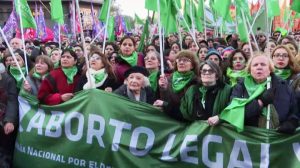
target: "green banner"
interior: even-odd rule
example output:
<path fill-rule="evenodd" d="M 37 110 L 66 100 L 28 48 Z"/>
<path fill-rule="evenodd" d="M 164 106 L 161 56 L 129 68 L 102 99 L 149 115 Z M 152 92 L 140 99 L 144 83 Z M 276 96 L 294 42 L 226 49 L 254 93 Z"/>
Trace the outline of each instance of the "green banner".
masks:
<path fill-rule="evenodd" d="M 41 167 L 45 168 L 62 167 L 75 167 L 98 168 L 102 167 L 127 168 L 141 167 L 145 168 L 168 167 L 189 167 L 213 167 L 217 168 L 226 167 L 230 168 L 237 167 L 279 167 L 298 168 L 300 164 L 300 132 L 294 135 L 285 135 L 263 129 L 248 127 L 241 133 L 237 133 L 235 129 L 227 124 L 211 127 L 204 121 L 199 121 L 191 123 L 181 123 L 170 118 L 159 110 L 147 104 L 130 101 L 119 96 L 94 89 L 80 92 L 72 99 L 62 104 L 54 106 L 38 106 L 35 99 L 29 96 L 24 99 L 19 96 L 20 108 L 20 120 L 19 133 L 17 139 L 14 160 L 14 167 L 27 168 Z"/>

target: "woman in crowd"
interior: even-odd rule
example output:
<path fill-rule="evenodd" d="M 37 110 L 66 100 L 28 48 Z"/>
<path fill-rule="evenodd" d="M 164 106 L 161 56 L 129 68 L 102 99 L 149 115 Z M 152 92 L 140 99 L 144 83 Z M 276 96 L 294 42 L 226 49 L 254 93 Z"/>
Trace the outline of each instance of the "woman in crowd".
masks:
<path fill-rule="evenodd" d="M 39 88 L 40 88 L 42 80 L 46 77 L 53 68 L 53 64 L 51 60 L 48 56 L 42 55 L 35 58 L 35 65 L 34 67 L 26 78 L 26 81 L 24 81 L 23 88 L 26 91 L 30 93 L 35 96 L 37 96 Z"/>
<path fill-rule="evenodd" d="M 56 48 L 52 50 L 50 54 L 50 57 L 54 65 L 54 69 L 56 69 L 60 67 L 61 52 L 61 50 L 57 48 Z"/>
<path fill-rule="evenodd" d="M 243 43 L 241 46 L 241 48 L 246 55 L 248 59 L 251 57 L 251 51 L 249 43 L 247 42 L 248 43 Z M 256 47 L 251 43 L 251 45 L 253 52 L 257 51 Z"/>
<path fill-rule="evenodd" d="M 138 54 L 135 50 L 135 42 L 133 38 L 128 36 L 126 36 L 122 38 L 120 42 L 121 43 L 119 56 L 115 59 L 116 63 L 114 69 L 115 69 L 115 73 L 120 84 L 122 84 L 124 80 L 124 74 L 130 67 L 137 66 L 144 66 L 144 60 L 142 55 Z"/>
<path fill-rule="evenodd" d="M 154 52 L 152 51 L 159 52 L 159 48 L 157 48 L 154 44 L 150 44 L 146 46 L 145 49 L 144 53 L 145 55 L 149 52 Z"/>
<path fill-rule="evenodd" d="M 13 62 L 13 58 L 11 54 L 7 52 L 3 54 L 5 55 L 4 56 L 2 60 L 2 61 L 6 68 L 7 70 L 8 68 L 11 64 Z"/>
<path fill-rule="evenodd" d="M 183 96 L 190 86 L 196 83 L 196 75 L 198 66 L 198 62 L 196 57 L 193 52 L 186 50 L 181 50 L 176 56 L 176 62 L 174 67 L 174 71 L 168 80 L 166 76 L 161 76 L 159 80 L 159 84 L 160 90 L 161 100 L 157 100 L 154 105 L 159 107 L 163 107 L 164 111 L 168 114 L 174 118 L 180 120 L 184 120 L 179 110 L 180 105 L 180 101 Z"/>
<path fill-rule="evenodd" d="M 117 45 L 116 45 L 112 42 L 107 42 L 105 48 L 105 54 L 107 57 L 113 53 L 114 52 L 118 51 L 118 49 Z"/>
<path fill-rule="evenodd" d="M 196 56 L 198 49 L 199 51 L 199 47 L 198 44 L 193 41 L 191 43 L 190 41 L 189 48 L 190 52 L 191 50 Z"/>
<path fill-rule="evenodd" d="M 287 83 L 292 83 L 293 79 L 296 77 L 299 72 L 299 65 L 296 63 L 295 58 L 291 51 L 289 50 L 287 46 L 283 45 L 278 45 L 273 51 L 271 55 L 273 62 L 275 66 L 275 74 L 284 80 L 286 80 L 289 82 Z"/>
<path fill-rule="evenodd" d="M 182 49 L 188 49 L 189 45 L 193 40 L 192 36 L 191 35 L 187 35 L 185 36 L 184 37 L 182 43 Z"/>
<path fill-rule="evenodd" d="M 201 62 L 197 77 L 199 77 L 198 82 L 200 83 L 190 87 L 185 94 L 185 95 L 181 100 L 180 110 L 184 119 L 192 121 L 197 120 L 207 120 L 208 124 L 212 126 L 218 124 L 219 120 L 218 114 L 226 107 L 230 99 L 231 90 L 230 86 L 224 83 L 221 68 L 213 62 L 209 60 Z"/>
<path fill-rule="evenodd" d="M 267 53 L 267 52 L 272 53 L 274 49 L 274 47 L 275 49 L 277 45 L 275 40 L 274 40 L 270 38 L 268 42 L 268 43 L 264 49 L 264 52 Z"/>
<path fill-rule="evenodd" d="M 200 46 L 199 50 L 198 51 L 197 55 L 200 61 L 201 62 L 205 61 L 205 58 L 208 52 L 208 47 L 206 46 Z"/>
<path fill-rule="evenodd" d="M 230 85 L 232 86 L 236 85 L 237 81 L 238 78 L 242 78 L 246 76 L 247 74 L 245 70 L 244 70 L 246 66 L 247 62 L 247 58 L 245 53 L 242 50 L 238 49 L 234 51 L 233 51 L 229 57 L 228 59 L 229 65 L 227 68 L 226 73 L 227 80 Z"/>
<path fill-rule="evenodd" d="M 251 75 L 246 76 L 243 81 L 241 79 L 233 89 L 231 97 L 232 99 L 231 105 L 230 103 L 231 108 L 240 108 L 241 113 L 245 112 L 244 123 L 245 125 L 259 127 L 266 127 L 267 106 L 270 105 L 270 116 L 271 114 L 270 128 L 276 129 L 278 132 L 287 133 L 294 133 L 294 132 L 298 125 L 298 117 L 295 115 L 298 113 L 295 102 L 294 94 L 291 90 L 287 82 L 282 80 L 274 75 L 273 74 L 274 70 L 274 66 L 270 58 L 263 54 L 257 54 L 250 58 L 249 62 L 246 68 L 247 72 Z M 271 88 L 267 88 L 268 79 L 272 79 L 270 81 Z"/>
<path fill-rule="evenodd" d="M 117 94 L 126 97 L 131 100 L 136 101 L 144 102 L 152 105 L 154 101 L 154 98 L 152 90 L 149 86 L 149 82 L 148 78 L 149 74 L 147 70 L 143 67 L 135 66 L 133 66 L 126 71 L 124 75 L 125 79 L 124 84 L 113 92 Z"/>
<path fill-rule="evenodd" d="M 90 55 L 89 59 L 90 67 L 89 71 L 87 69 L 86 73 L 82 74 L 81 78 L 80 78 L 78 86 L 76 90 L 80 90 L 85 89 L 83 90 L 94 88 L 111 92 L 116 89 L 117 89 L 118 85 L 117 84 L 117 80 L 112 68 L 111 64 L 109 63 L 108 59 L 105 55 L 98 51 L 93 51 Z M 91 77 L 90 79 L 88 76 L 89 74 L 90 71 Z"/>
<path fill-rule="evenodd" d="M 77 61 L 77 56 L 76 54 L 73 50 L 67 49 L 62 52 L 61 61 L 60 59 L 61 67 L 50 72 L 50 74 L 43 80 L 39 90 L 38 93 L 38 97 L 39 101 L 43 104 L 52 105 L 56 105 L 64 102 L 69 100 L 74 96 L 75 88 L 78 84 L 79 78 L 80 78 L 80 74 L 78 69 L 76 65 Z"/>
<path fill-rule="evenodd" d="M 222 63 L 222 59 L 221 56 L 218 51 L 217 51 L 213 49 L 214 50 L 210 50 L 207 54 L 205 58 L 205 60 L 210 60 L 214 62 L 216 64 L 221 67 Z"/>
<path fill-rule="evenodd" d="M 180 50 L 181 52 L 181 48 L 179 43 L 178 42 L 174 42 L 170 45 L 170 49 L 174 51 L 176 55 Z"/>

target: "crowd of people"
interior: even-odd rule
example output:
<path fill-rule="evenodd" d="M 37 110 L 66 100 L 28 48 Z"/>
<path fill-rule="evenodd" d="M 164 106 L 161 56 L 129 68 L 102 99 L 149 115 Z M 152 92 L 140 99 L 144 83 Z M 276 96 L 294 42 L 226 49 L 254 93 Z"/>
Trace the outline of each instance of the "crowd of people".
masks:
<path fill-rule="evenodd" d="M 79 41 L 71 41 L 63 39 L 61 49 L 56 42 L 25 41 L 26 49 L 22 48 L 22 39 L 14 38 L 9 41 L 16 58 L 15 62 L 7 44 L 0 44 L 0 53 L 2 65 L 0 67 L 0 113 L 2 126 L 1 133 L 1 153 L 6 154 L 9 160 L 12 156 L 18 125 L 18 94 L 27 93 L 37 97 L 40 104 L 55 105 L 68 101 L 74 97 L 74 93 L 83 90 L 94 88 L 126 97 L 131 101 L 145 102 L 159 109 L 171 117 L 181 122 L 191 122 L 197 120 L 206 120 L 211 127 L 227 121 L 222 119 L 222 114 L 231 110 L 237 110 L 236 112 L 244 112 L 244 125 L 265 128 L 268 121 L 271 128 L 281 133 L 293 134 L 298 126 L 300 114 L 300 53 L 298 47 L 300 43 L 300 33 L 294 32 L 284 37 L 276 30 L 269 38 L 264 32 L 258 32 L 256 36 L 252 38 L 250 42 L 242 43 L 237 34 L 232 34 L 225 37 L 206 37 L 201 33 L 197 33 L 194 41 L 192 35 L 185 32 L 181 34 L 183 38 L 181 43 L 178 34 L 174 33 L 167 36 L 164 40 L 162 58 L 160 55 L 159 36 L 154 36 L 144 48 L 143 52 L 137 52 L 138 45 L 141 41 L 138 35 L 124 37 L 118 41 L 105 43 L 105 53 L 102 52 L 103 42 L 91 43 L 91 38 L 85 38 L 85 46 Z M 88 66 L 85 61 L 84 50 L 87 50 Z M 267 112 L 271 117 L 270 123 L 267 118 Z M 25 74 L 25 80 L 21 73 Z"/>

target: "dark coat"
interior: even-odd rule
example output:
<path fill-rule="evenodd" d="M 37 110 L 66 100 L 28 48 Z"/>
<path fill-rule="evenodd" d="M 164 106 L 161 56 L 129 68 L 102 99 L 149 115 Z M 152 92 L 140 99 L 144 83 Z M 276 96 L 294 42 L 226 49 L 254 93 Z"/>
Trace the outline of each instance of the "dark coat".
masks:
<path fill-rule="evenodd" d="M 144 102 L 152 105 L 154 102 L 155 101 L 153 92 L 151 88 L 152 87 L 145 87 L 144 90 L 145 88 L 146 96 L 146 102 Z M 123 84 L 123 85 L 118 88 L 118 89 L 114 91 L 114 93 L 125 97 L 128 98 L 129 98 L 128 96 L 127 89 L 127 85 Z"/>
<path fill-rule="evenodd" d="M 116 58 L 116 63 L 114 67 L 114 71 L 118 80 L 119 84 L 122 85 L 124 80 L 125 80 L 124 73 L 132 66 L 129 64 L 119 56 L 117 57 Z M 141 66 L 144 67 L 144 59 L 143 55 L 139 53 L 138 55 L 137 66 Z"/>
<path fill-rule="evenodd" d="M 274 87 L 275 89 L 275 95 L 273 104 L 278 114 L 280 124 L 281 124 L 286 121 L 294 119 L 298 121 L 298 117 L 296 115 L 297 111 L 296 100 L 293 92 L 286 81 L 282 80 L 274 75 L 272 75 L 271 85 L 273 89 Z M 252 126 L 256 126 L 257 128 L 258 124 L 259 118 L 262 112 L 262 108 L 259 105 L 258 100 L 257 98 L 249 102 L 245 107 L 245 125 Z M 248 98 L 249 96 L 245 87 L 243 79 L 240 79 L 237 84 L 233 89 L 231 96 L 231 99 L 236 98 Z"/>
<path fill-rule="evenodd" d="M 103 90 L 108 87 L 111 87 L 113 91 L 118 88 L 119 85 L 118 85 L 117 81 L 118 80 L 112 77 L 108 76 L 107 78 L 102 85 L 102 86 L 97 87 L 97 89 Z M 83 87 L 87 82 L 88 81 L 86 75 L 82 75 L 79 80 L 77 85 L 75 91 L 76 92 L 83 90 Z"/>

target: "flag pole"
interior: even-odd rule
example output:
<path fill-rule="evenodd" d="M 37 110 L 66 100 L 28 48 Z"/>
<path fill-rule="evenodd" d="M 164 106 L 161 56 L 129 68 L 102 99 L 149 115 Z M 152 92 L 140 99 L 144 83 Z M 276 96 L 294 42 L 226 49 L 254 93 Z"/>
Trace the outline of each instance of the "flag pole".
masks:
<path fill-rule="evenodd" d="M 73 33 L 74 33 L 73 37 L 75 37 L 74 39 L 76 42 L 77 38 L 76 40 L 77 35 L 75 34 L 77 34 L 76 29 L 76 13 L 75 0 L 72 0 L 72 16 L 73 24 L 72 22 L 73 26 Z"/>
<path fill-rule="evenodd" d="M 160 0 L 157 0 L 158 19 L 159 33 L 160 50 L 160 57 L 161 71 L 161 75 L 164 75 L 164 66 L 163 55 L 162 40 L 162 34 L 161 30 L 162 31 L 161 27 L 160 12 Z"/>
<path fill-rule="evenodd" d="M 108 10 L 108 12 L 106 18 L 105 30 L 104 37 L 103 46 L 102 53 L 106 52 L 105 51 L 105 47 L 107 34 L 107 30 L 108 26 L 109 16 L 111 4 L 111 0 L 107 0 L 109 1 Z"/>
<path fill-rule="evenodd" d="M 100 36 L 103 31 L 105 27 L 102 27 L 101 29 L 91 42 L 90 44 L 93 44 L 96 39 Z"/>
<path fill-rule="evenodd" d="M 84 41 L 83 27 L 81 17 L 77 17 L 79 18 L 80 26 L 80 30 L 81 40 L 83 45 L 83 49 L 85 60 L 86 65 L 88 74 L 88 80 L 91 81 L 91 73 L 90 70 L 88 58 L 87 53 L 85 39 Z M 76 2 L 78 16 L 80 16 L 80 9 L 78 0 L 75 0 Z M 92 88 L 96 87 L 94 85 L 93 87 L 92 81 L 90 84 L 91 89 Z"/>
<path fill-rule="evenodd" d="M 196 40 L 192 34 L 192 32 L 187 23 L 187 21 L 186 21 L 178 7 L 177 2 L 178 1 L 175 1 L 175 5 L 176 9 L 180 16 L 180 18 L 182 18 L 185 24 L 188 29 L 189 33 L 190 33 L 195 44 L 199 47 L 199 46 Z"/>
<path fill-rule="evenodd" d="M 4 33 L 1 27 L 0 26 L 0 31 L 3 38 L 3 39 L 7 45 L 9 50 L 9 51 L 11 54 L 14 60 L 15 63 L 16 61 L 16 64 L 21 75 L 24 81 L 26 80 L 24 73 L 23 73 L 19 64 L 13 51 L 13 50 L 10 45 L 7 39 L 7 38 Z"/>
<path fill-rule="evenodd" d="M 252 29 L 250 27 L 251 26 L 248 18 L 246 18 L 247 26 L 248 24 L 249 28 L 249 30 L 253 37 L 255 44 L 255 45 L 258 51 L 259 47 L 258 44 Z"/>
<path fill-rule="evenodd" d="M 20 25 L 22 40 L 23 50 L 25 63 L 26 67 L 25 65 L 26 70 L 26 74 L 29 74 L 27 59 L 26 52 L 25 40 L 24 35 L 23 25 L 22 16 L 21 5 L 20 0 L 18 0 L 18 5 L 19 15 L 20 21 Z"/>
<path fill-rule="evenodd" d="M 204 17 L 203 15 L 204 25 L 204 33 L 205 41 L 207 41 L 207 35 L 206 31 L 207 33 L 206 22 L 206 16 L 205 5 L 203 2 L 203 13 Z"/>
<path fill-rule="evenodd" d="M 61 26 L 59 22 L 58 25 L 58 29 L 59 33 L 58 37 L 59 49 L 62 49 L 61 40 Z"/>
<path fill-rule="evenodd" d="M 277 44 L 282 36 L 282 34 L 280 32 L 278 39 L 277 40 Z M 286 22 L 285 22 L 283 27 L 284 29 L 287 25 L 289 21 L 288 21 Z M 292 13 L 293 12 L 290 12 L 288 18 L 290 18 Z"/>
<path fill-rule="evenodd" d="M 241 10 L 242 14 L 243 22 L 246 29 L 246 33 L 247 32 L 246 34 L 249 34 L 249 33 L 246 22 L 246 18 L 243 10 Z M 253 56 L 253 50 L 251 41 L 249 35 L 247 36 L 249 45 L 250 51 L 251 56 Z"/>
<path fill-rule="evenodd" d="M 182 48 L 182 37 L 180 29 L 179 17 L 178 14 L 176 18 L 177 20 L 178 33 L 179 39 L 179 43 L 181 50 Z"/>
<path fill-rule="evenodd" d="M 264 6 L 264 1 L 263 1 L 258 10 L 255 16 L 251 25 L 250 29 L 253 31 L 254 30 L 252 30 L 256 20 L 257 19 L 259 15 L 258 14 L 260 13 L 260 9 L 261 11 L 263 4 Z"/>
<path fill-rule="evenodd" d="M 191 26 L 192 32 L 193 34 L 190 35 L 194 36 L 195 40 L 196 38 L 195 31 L 195 27 L 193 13 L 193 9 L 192 4 L 193 6 L 193 1 L 190 1 L 190 10 L 191 20 L 192 28 Z"/>

